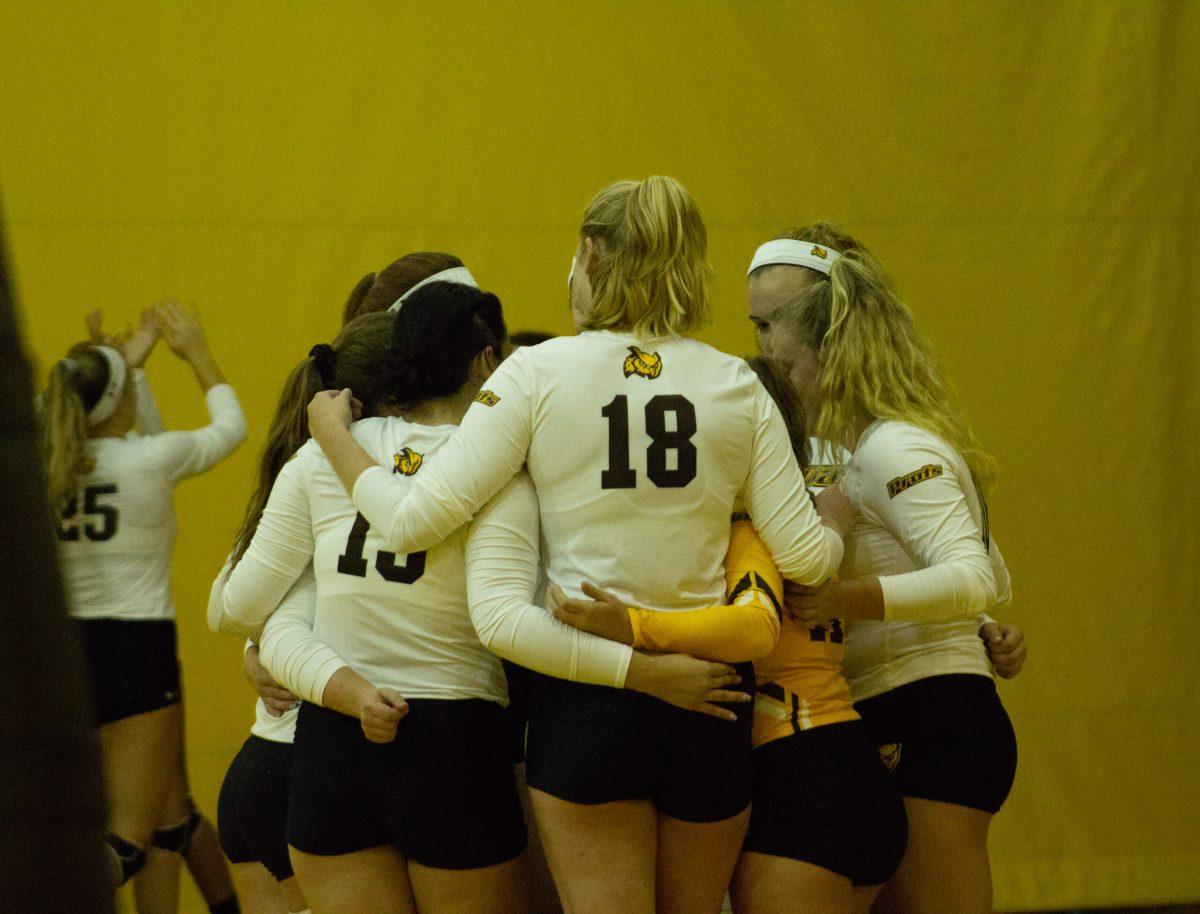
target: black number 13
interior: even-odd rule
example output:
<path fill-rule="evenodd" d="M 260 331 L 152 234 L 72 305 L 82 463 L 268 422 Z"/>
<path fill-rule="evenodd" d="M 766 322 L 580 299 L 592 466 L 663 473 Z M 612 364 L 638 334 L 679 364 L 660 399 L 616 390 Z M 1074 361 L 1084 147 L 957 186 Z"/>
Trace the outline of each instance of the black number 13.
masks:
<path fill-rule="evenodd" d="M 691 440 L 697 430 L 696 415 L 694 405 L 682 395 L 657 395 L 645 405 L 646 431 L 652 442 L 647 451 L 647 477 L 659 488 L 685 488 L 697 475 L 697 449 Z M 618 395 L 600 411 L 609 424 L 609 467 L 601 473 L 601 489 L 626 489 L 636 487 L 636 472 L 631 465 L 629 438 L 629 409 L 627 395 Z M 674 450 L 677 455 L 676 469 L 668 469 L 667 453 Z M 675 418 L 675 430 L 667 430 L 666 415 L 673 412 Z"/>
<path fill-rule="evenodd" d="M 376 556 L 375 568 L 386 581 L 397 583 L 412 584 L 424 575 L 426 560 L 426 551 L 416 552 L 408 555 L 404 565 L 396 565 L 397 556 L 395 552 L 379 551 Z M 364 556 L 365 539 L 369 528 L 369 522 L 362 514 L 358 512 L 348 539 L 345 553 L 338 557 L 337 569 L 339 573 L 365 578 L 368 564 Z"/>

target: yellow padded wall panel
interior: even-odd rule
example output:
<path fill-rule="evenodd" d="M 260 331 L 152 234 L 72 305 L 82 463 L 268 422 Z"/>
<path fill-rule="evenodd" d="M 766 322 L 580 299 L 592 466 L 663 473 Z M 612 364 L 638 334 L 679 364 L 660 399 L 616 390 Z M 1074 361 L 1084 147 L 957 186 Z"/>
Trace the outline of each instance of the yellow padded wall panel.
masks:
<path fill-rule="evenodd" d="M 240 673 L 238 645 L 207 633 L 202 604 L 240 516 L 261 439 L 289 365 L 336 332 L 343 297 L 360 276 L 411 249 L 450 249 L 504 299 L 511 326 L 567 331 L 564 281 L 582 207 L 596 189 L 616 178 L 672 173 L 693 191 L 709 222 L 716 316 L 704 338 L 738 354 L 754 345 L 744 314 L 744 270 L 754 246 L 783 227 L 823 217 L 840 220 L 882 257 L 937 348 L 1003 473 L 992 516 L 1014 576 L 1016 601 L 1007 616 L 1027 628 L 1032 657 L 1022 678 L 1000 688 L 1021 740 L 1018 782 L 991 838 L 1000 908 L 1200 900 L 1199 696 L 1192 657 L 1200 584 L 1196 478 L 1200 406 L 1197 253 L 1200 6 L 1182 2 L 706 3 L 365 4 L 165 2 L 6 4 L 0 26 L 0 181 L 30 349 L 44 369 L 78 336 L 82 313 L 98 305 L 119 320 L 168 292 L 201 303 L 216 352 L 247 406 L 251 440 L 229 463 L 179 489 L 180 534 L 174 571 L 188 702 L 188 755 L 198 800 L 212 814 L 219 782 L 251 719 L 252 696 Z M 170 423 L 199 424 L 205 415 L 189 374 L 164 351 L 154 355 L 151 375 Z"/>

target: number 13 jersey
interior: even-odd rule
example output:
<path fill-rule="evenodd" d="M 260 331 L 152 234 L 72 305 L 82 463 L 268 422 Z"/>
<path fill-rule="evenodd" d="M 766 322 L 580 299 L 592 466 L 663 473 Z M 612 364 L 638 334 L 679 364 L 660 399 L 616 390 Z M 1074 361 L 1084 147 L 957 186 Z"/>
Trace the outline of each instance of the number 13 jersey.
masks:
<path fill-rule="evenodd" d="M 259 603 L 267 592 L 273 610 L 277 593 L 288 588 L 311 559 L 318 589 L 312 634 L 373 685 L 397 689 L 407 698 L 456 699 L 482 698 L 506 704 L 507 694 L 501 662 L 483 647 L 468 614 L 464 549 L 467 528 L 461 527 L 431 549 L 403 554 L 394 553 L 355 508 L 318 445 L 309 440 L 280 471 L 249 550 L 232 574 L 225 594 L 240 602 Z M 368 418 L 354 424 L 352 432 L 359 443 L 399 486 L 409 486 L 438 462 L 440 451 L 459 428 L 453 425 L 424 426 L 395 418 Z"/>

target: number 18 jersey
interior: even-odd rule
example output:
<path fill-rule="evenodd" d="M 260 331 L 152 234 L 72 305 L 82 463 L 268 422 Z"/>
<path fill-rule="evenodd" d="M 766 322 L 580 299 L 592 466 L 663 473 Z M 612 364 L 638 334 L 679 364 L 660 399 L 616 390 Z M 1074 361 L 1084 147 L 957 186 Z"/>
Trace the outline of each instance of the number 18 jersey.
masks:
<path fill-rule="evenodd" d="M 752 370 L 742 361 L 695 340 L 677 337 L 642 340 L 623 332 L 593 331 L 520 349 L 494 373 L 428 474 L 403 492 L 380 470 L 365 471 L 354 485 L 354 501 L 393 546 L 414 547 L 436 540 L 473 515 L 525 462 L 537 491 L 549 579 L 575 594 L 584 580 L 611 590 L 628 603 L 659 610 L 692 609 L 720 602 L 724 595 L 723 562 L 729 542 L 729 517 L 740 496 L 784 574 L 810 584 L 824 580 L 841 559 L 841 541 L 821 524 L 807 496 L 781 417 Z"/>

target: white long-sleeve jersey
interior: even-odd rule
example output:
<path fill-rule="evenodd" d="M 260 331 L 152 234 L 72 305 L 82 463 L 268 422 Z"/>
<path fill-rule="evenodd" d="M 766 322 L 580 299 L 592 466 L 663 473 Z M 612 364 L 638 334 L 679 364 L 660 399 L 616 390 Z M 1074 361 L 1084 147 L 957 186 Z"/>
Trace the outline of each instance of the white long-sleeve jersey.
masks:
<path fill-rule="evenodd" d="M 471 518 L 525 463 L 537 491 L 549 580 L 578 595 L 583 580 L 607 588 L 629 603 L 661 610 L 698 608 L 722 601 L 724 594 L 723 560 L 728 547 L 731 510 L 740 496 L 784 576 L 803 583 L 822 583 L 839 563 L 843 547 L 837 534 L 822 525 L 808 498 L 780 414 L 752 370 L 743 362 L 695 340 L 677 337 L 641 341 L 626 333 L 595 331 L 520 349 L 495 371 L 436 464 L 412 486 L 398 484 L 383 468 L 365 470 L 354 485 L 353 502 L 394 549 L 424 548 L 444 538 Z"/>
<path fill-rule="evenodd" d="M 859 512 L 857 525 L 847 541 L 840 576 L 845 579 L 874 575 L 880 578 L 885 604 L 885 621 L 855 620 L 847 626 L 844 670 L 856 702 L 928 676 L 962 673 L 993 675 L 986 649 L 978 635 L 983 612 L 1011 598 L 1009 573 L 988 527 L 986 511 L 964 459 L 949 443 L 916 426 L 896 421 L 876 421 L 865 431 L 845 469 L 842 485 Z"/>
<path fill-rule="evenodd" d="M 138 416 L 142 434 L 119 438 L 98 438 L 89 440 L 96 468 L 80 481 L 79 491 L 62 512 L 58 532 L 61 565 L 71 605 L 71 615 L 77 618 L 172 619 L 176 613 L 170 590 L 170 561 L 177 527 L 172 501 L 173 488 L 180 479 L 204 472 L 229 455 L 246 437 L 246 424 L 237 396 L 228 384 L 215 385 L 204 394 L 211 423 L 197 430 L 153 433 L 157 411 L 148 387 L 135 371 L 139 400 Z"/>
<path fill-rule="evenodd" d="M 310 441 L 281 471 L 249 549 L 222 587 L 214 586 L 208 621 L 215 630 L 253 632 L 267 620 L 311 559 L 316 577 L 315 619 L 310 637 L 296 624 L 271 620 L 263 634 L 263 663 L 282 684 L 308 700 L 320 703 L 327 680 L 342 661 L 376 686 L 395 688 L 407 697 L 508 699 L 502 669 L 488 649 L 549 674 L 617 687 L 623 683 L 632 649 L 564 626 L 531 600 L 537 578 L 537 512 L 530 483 L 515 481 L 497 502 L 478 535 L 514 561 L 499 573 L 486 561 L 474 565 L 491 578 L 475 582 L 469 614 L 466 547 L 472 532 L 463 527 L 426 552 L 397 557 L 357 512 L 319 448 Z M 355 438 L 377 460 L 389 464 L 401 484 L 410 484 L 437 464 L 456 426 L 421 426 L 392 418 L 363 420 L 353 427 Z"/>

